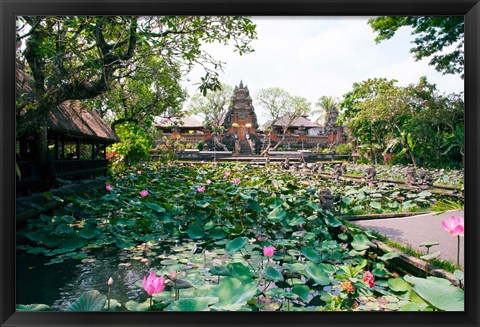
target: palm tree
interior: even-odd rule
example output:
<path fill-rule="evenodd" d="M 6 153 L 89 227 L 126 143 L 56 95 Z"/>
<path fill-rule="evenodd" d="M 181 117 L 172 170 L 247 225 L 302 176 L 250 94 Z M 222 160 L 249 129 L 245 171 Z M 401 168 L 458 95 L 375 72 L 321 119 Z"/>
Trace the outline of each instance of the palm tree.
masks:
<path fill-rule="evenodd" d="M 320 97 L 319 101 L 315 103 L 315 106 L 319 108 L 319 109 L 314 110 L 310 113 L 313 115 L 319 114 L 317 115 L 320 115 L 316 118 L 315 123 L 320 124 L 325 124 L 326 121 L 331 110 L 336 107 L 339 102 L 339 100 L 338 99 L 331 96 L 323 96 L 321 97 Z"/>

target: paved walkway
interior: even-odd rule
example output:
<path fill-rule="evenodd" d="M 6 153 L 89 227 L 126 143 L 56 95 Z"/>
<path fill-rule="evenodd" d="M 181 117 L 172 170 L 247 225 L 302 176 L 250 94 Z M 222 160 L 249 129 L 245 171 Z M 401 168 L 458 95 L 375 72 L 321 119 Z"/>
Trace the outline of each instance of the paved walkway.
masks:
<path fill-rule="evenodd" d="M 450 211 L 440 215 L 434 215 L 428 214 L 399 218 L 393 218 L 369 220 L 361 220 L 352 222 L 365 228 L 374 230 L 387 237 L 398 242 L 409 245 L 421 252 L 425 252 L 425 248 L 418 245 L 423 242 L 437 242 L 441 244 L 431 247 L 430 253 L 440 251 L 440 259 L 447 260 L 456 264 L 457 258 L 457 245 L 458 243 L 457 236 L 452 236 L 444 230 L 441 224 L 441 221 L 452 216 L 459 217 L 464 217 L 464 213 L 461 209 L 456 211 Z M 464 267 L 464 237 L 461 237 L 460 246 L 460 264 Z"/>

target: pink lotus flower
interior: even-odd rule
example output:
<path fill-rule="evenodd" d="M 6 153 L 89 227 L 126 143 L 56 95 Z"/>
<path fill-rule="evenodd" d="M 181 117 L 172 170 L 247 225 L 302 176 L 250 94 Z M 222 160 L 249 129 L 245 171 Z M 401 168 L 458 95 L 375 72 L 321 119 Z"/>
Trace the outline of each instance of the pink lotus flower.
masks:
<path fill-rule="evenodd" d="M 374 286 L 375 277 L 373 275 L 370 271 L 366 271 L 364 277 L 364 282 L 369 285 L 370 288 L 373 288 Z"/>
<path fill-rule="evenodd" d="M 140 196 L 143 197 L 147 196 L 149 193 L 147 190 L 143 190 L 140 192 Z"/>
<path fill-rule="evenodd" d="M 139 170 L 138 169 L 137 174 L 141 174 L 142 172 L 143 171 Z"/>
<path fill-rule="evenodd" d="M 200 186 L 202 187 L 197 187 L 197 191 L 201 193 L 205 192 L 205 188 L 206 190 L 205 186 Z"/>
<path fill-rule="evenodd" d="M 112 191 L 114 187 L 111 185 L 109 184 L 105 186 L 106 190 L 108 191 Z"/>
<path fill-rule="evenodd" d="M 455 216 L 451 216 L 451 217 L 442 221 L 442 227 L 443 227 L 445 231 L 449 232 L 452 236 L 458 235 L 459 236 L 464 236 L 464 221 L 462 217 L 460 217 L 456 218 Z"/>
<path fill-rule="evenodd" d="M 347 183 L 350 183 L 351 181 L 350 177 L 349 179 L 348 177 L 346 180 Z"/>
<path fill-rule="evenodd" d="M 157 275 L 153 272 L 152 271 L 148 277 L 144 277 L 142 284 L 143 289 L 146 291 L 149 296 L 160 293 L 164 290 L 165 283 L 164 276 L 159 277 L 155 276 Z"/>
<path fill-rule="evenodd" d="M 263 248 L 263 252 L 264 256 L 271 257 L 274 255 L 275 247 L 273 246 L 264 246 Z"/>
<path fill-rule="evenodd" d="M 224 177 L 228 178 L 230 176 L 230 172 L 225 172 Z"/>
<path fill-rule="evenodd" d="M 110 277 L 107 282 L 108 286 L 112 286 L 113 285 L 113 281 L 112 277 Z"/>
<path fill-rule="evenodd" d="M 211 184 L 212 182 L 209 178 L 206 182 L 206 184 Z"/>
<path fill-rule="evenodd" d="M 241 182 L 240 178 L 234 178 L 233 181 L 235 184 L 239 184 Z"/>
<path fill-rule="evenodd" d="M 374 185 L 371 181 L 368 185 L 370 187 L 374 187 Z"/>
<path fill-rule="evenodd" d="M 170 274 L 169 276 L 170 280 L 175 281 L 177 279 L 177 275 L 175 271 L 174 270 L 170 270 L 169 272 Z"/>

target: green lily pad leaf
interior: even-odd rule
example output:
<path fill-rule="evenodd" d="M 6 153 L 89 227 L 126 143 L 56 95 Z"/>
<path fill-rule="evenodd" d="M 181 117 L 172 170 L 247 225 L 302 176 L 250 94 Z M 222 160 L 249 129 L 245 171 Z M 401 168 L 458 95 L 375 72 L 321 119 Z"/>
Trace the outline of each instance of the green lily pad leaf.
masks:
<path fill-rule="evenodd" d="M 387 274 L 388 273 L 386 269 L 382 267 L 378 267 L 374 269 L 373 268 L 372 273 L 373 275 L 379 277 L 385 277 Z"/>
<path fill-rule="evenodd" d="M 193 287 L 191 283 L 185 280 L 177 280 L 176 285 L 177 288 L 180 289 L 187 289 Z"/>
<path fill-rule="evenodd" d="M 229 243 L 227 244 L 226 248 L 226 252 L 229 254 L 233 254 L 242 249 L 248 242 L 248 238 L 244 237 L 237 237 Z"/>
<path fill-rule="evenodd" d="M 400 305 L 399 311 L 420 311 L 421 309 L 420 305 L 416 303 L 410 302 L 409 302 L 405 304 L 401 306 Z"/>
<path fill-rule="evenodd" d="M 265 276 L 265 279 L 270 281 L 275 280 L 279 280 L 283 281 L 284 280 L 283 276 L 279 271 L 272 267 L 267 267 L 264 272 Z"/>
<path fill-rule="evenodd" d="M 316 263 L 319 263 L 321 260 L 321 258 L 319 254 L 313 248 L 309 247 L 305 247 L 301 248 L 302 253 L 304 254 L 306 258 Z"/>
<path fill-rule="evenodd" d="M 47 236 L 44 232 L 40 232 L 34 231 L 35 232 L 30 232 L 26 234 L 26 237 L 35 242 L 39 242 L 43 241 L 43 239 Z"/>
<path fill-rule="evenodd" d="M 308 301 L 308 297 L 310 290 L 310 289 L 308 286 L 304 285 L 295 285 L 292 289 L 292 293 L 294 293 L 298 295 L 304 302 L 306 302 Z"/>
<path fill-rule="evenodd" d="M 408 282 L 413 284 L 412 288 L 422 299 L 432 306 L 440 310 L 451 311 L 464 311 L 464 292 L 461 288 L 448 285 L 446 285 L 435 280 L 419 278 L 410 276 L 405 276 L 404 279 Z"/>
<path fill-rule="evenodd" d="M 83 294 L 66 310 L 69 311 L 102 311 L 103 308 L 107 300 L 106 296 L 101 294 L 96 290 L 92 290 Z"/>
<path fill-rule="evenodd" d="M 114 299 L 110 299 L 110 307 L 108 310 L 108 298 L 107 301 L 104 306 L 103 311 L 118 311 L 120 310 L 122 305 L 121 304 L 120 302 Z"/>
<path fill-rule="evenodd" d="M 392 278 L 388 279 L 388 285 L 391 290 L 395 292 L 403 292 L 407 291 L 411 288 L 409 284 L 403 280 L 404 279 L 399 277 L 397 278 Z"/>
<path fill-rule="evenodd" d="M 62 243 L 62 238 L 58 237 L 59 236 L 47 235 L 46 237 L 42 239 L 42 243 L 47 247 L 50 248 L 54 248 L 58 246 Z"/>
<path fill-rule="evenodd" d="M 375 209 L 380 210 L 381 210 L 382 206 L 381 207 L 381 203 L 374 201 L 373 201 L 369 203 L 369 206 Z"/>
<path fill-rule="evenodd" d="M 209 237 L 215 239 L 223 239 L 229 235 L 220 227 L 216 227 L 212 229 L 211 229 L 208 234 Z"/>
<path fill-rule="evenodd" d="M 300 263 L 294 263 L 292 264 L 284 264 L 284 268 L 289 270 L 291 272 L 303 272 L 305 269 L 305 265 Z"/>
<path fill-rule="evenodd" d="M 225 266 L 212 266 L 209 270 L 210 274 L 217 276 L 231 276 L 231 273 L 229 269 Z"/>
<path fill-rule="evenodd" d="M 232 276 L 238 279 L 243 281 L 243 282 L 251 280 L 251 279 L 253 275 L 249 268 L 250 267 L 248 267 L 241 263 L 231 263 L 227 265 L 228 269 L 230 269 Z"/>
<path fill-rule="evenodd" d="M 58 263 L 64 262 L 64 258 L 56 257 L 58 258 L 54 258 L 49 261 L 50 262 L 45 263 L 45 265 L 50 265 Z"/>
<path fill-rule="evenodd" d="M 326 263 L 322 263 L 319 265 L 322 270 L 327 273 L 332 274 L 336 271 L 335 267 L 333 265 Z"/>
<path fill-rule="evenodd" d="M 381 256 L 377 258 L 383 261 L 386 261 L 400 256 L 401 255 L 397 252 L 389 252 L 387 253 L 386 253 L 382 256 Z"/>
<path fill-rule="evenodd" d="M 455 270 L 454 274 L 457 279 L 461 281 L 462 280 L 464 280 L 464 272 L 460 270 Z"/>
<path fill-rule="evenodd" d="M 286 212 L 285 211 L 281 206 L 278 206 L 272 210 L 268 215 L 268 218 L 273 221 L 275 222 L 279 222 L 283 220 L 286 216 Z"/>
<path fill-rule="evenodd" d="M 195 224 L 191 224 L 188 230 L 187 229 L 187 233 L 191 239 L 199 239 L 203 237 L 204 235 L 204 229 L 199 226 Z"/>
<path fill-rule="evenodd" d="M 31 304 L 25 305 L 20 304 L 16 305 L 16 310 L 19 311 L 53 311 L 53 309 L 49 306 L 45 304 Z"/>
<path fill-rule="evenodd" d="M 342 223 L 338 219 L 333 216 L 334 215 L 330 213 L 326 215 L 325 220 L 326 224 L 331 227 L 337 227 L 342 225 Z"/>
<path fill-rule="evenodd" d="M 219 298 L 215 297 L 199 297 L 195 298 L 183 298 L 173 302 L 165 311 L 209 311 L 209 306 L 217 302 Z"/>
<path fill-rule="evenodd" d="M 94 238 L 97 236 L 96 231 L 96 229 L 88 228 L 84 228 L 79 232 L 79 236 L 85 239 L 89 240 Z"/>
<path fill-rule="evenodd" d="M 78 236 L 77 235 L 73 235 L 68 237 L 64 240 L 62 245 L 61 248 L 70 251 L 72 251 L 82 247 L 86 245 L 86 241 L 82 239 Z"/>
<path fill-rule="evenodd" d="M 158 204 L 149 202 L 147 202 L 143 204 L 145 205 L 145 206 L 154 211 L 160 213 L 162 213 L 166 211 L 165 208 L 164 208 Z"/>
<path fill-rule="evenodd" d="M 348 239 L 348 235 L 344 233 L 342 233 L 338 235 L 338 238 L 343 241 L 347 241 Z"/>
<path fill-rule="evenodd" d="M 424 255 L 420 257 L 422 260 L 426 260 L 426 261 L 434 259 L 439 257 L 441 253 L 439 252 L 441 251 L 436 251 L 436 252 Z"/>
<path fill-rule="evenodd" d="M 423 242 L 418 245 L 421 247 L 426 247 L 428 248 L 434 246 L 439 245 L 439 242 L 431 241 L 433 242 Z"/>
<path fill-rule="evenodd" d="M 351 243 L 352 246 L 355 250 L 360 251 L 368 249 L 370 246 L 368 245 L 369 241 L 367 237 L 365 235 L 359 234 L 357 234 L 352 237 L 354 238 L 353 241 Z"/>
<path fill-rule="evenodd" d="M 308 262 L 306 265 L 306 272 L 310 278 L 311 277 L 317 284 L 324 286 L 329 285 L 330 283 L 330 279 L 328 274 L 324 272 L 322 268 L 318 265 L 312 262 Z"/>
<path fill-rule="evenodd" d="M 111 201 L 115 199 L 116 197 L 117 196 L 113 193 L 109 193 L 111 194 L 107 194 L 100 198 L 102 199 L 99 200 L 104 201 Z"/>
<path fill-rule="evenodd" d="M 139 311 L 141 312 L 146 311 L 150 311 L 150 298 L 149 298 L 144 302 L 140 303 L 134 302 L 136 301 L 131 300 L 125 303 L 125 306 L 128 311 Z"/>
<path fill-rule="evenodd" d="M 223 279 L 217 287 L 212 288 L 207 294 L 214 297 L 218 297 L 219 301 L 213 304 L 212 308 L 218 310 L 237 311 L 243 306 L 257 293 L 257 287 L 254 282 L 250 283 L 243 284 L 241 280 L 234 278 L 228 277 Z"/>

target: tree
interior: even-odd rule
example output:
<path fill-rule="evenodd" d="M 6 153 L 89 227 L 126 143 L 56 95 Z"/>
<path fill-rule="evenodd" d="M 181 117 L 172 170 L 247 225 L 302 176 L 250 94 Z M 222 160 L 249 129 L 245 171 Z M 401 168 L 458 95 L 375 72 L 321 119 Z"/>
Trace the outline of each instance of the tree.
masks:
<path fill-rule="evenodd" d="M 318 114 L 319 115 L 314 122 L 324 124 L 331 110 L 337 106 L 339 102 L 339 100 L 338 99 L 331 96 L 322 96 L 314 105 L 320 109 L 313 110 L 310 114 L 314 115 Z"/>
<path fill-rule="evenodd" d="M 345 109 L 341 117 L 347 124 L 353 136 L 361 143 L 359 147 L 369 151 L 373 161 L 377 162 L 381 154 L 395 153 L 395 157 L 399 160 L 406 157 L 415 166 L 420 162 L 433 165 L 449 164 L 460 161 L 457 154 L 463 155 L 463 101 L 460 95 L 453 94 L 448 96 L 438 94 L 435 85 L 428 83 L 427 78 L 421 77 L 418 83 L 404 87 L 396 85 L 397 80 L 371 79 L 358 83 L 354 83 L 352 91 L 345 94 L 340 106 Z"/>
<path fill-rule="evenodd" d="M 436 70 L 444 74 L 455 74 L 460 73 L 463 79 L 464 65 L 464 16 L 381 16 L 371 19 L 367 22 L 378 35 L 374 40 L 378 43 L 394 36 L 398 29 L 404 26 L 409 26 L 413 29 L 412 34 L 417 36 L 413 42 L 416 46 L 410 50 L 416 60 L 431 57 L 430 64 L 434 66 Z M 453 50 L 449 49 L 454 46 Z"/>
<path fill-rule="evenodd" d="M 267 131 L 267 145 L 261 154 L 263 155 L 268 153 L 272 145 L 272 139 L 273 127 L 282 119 L 283 132 L 281 138 L 273 148 L 274 150 L 280 146 L 284 140 L 288 129 L 296 119 L 309 113 L 311 109 L 311 105 L 305 98 L 291 95 L 286 91 L 277 87 L 262 89 L 258 91 L 256 98 L 267 111 L 268 124 Z"/>
<path fill-rule="evenodd" d="M 117 126 L 126 122 L 131 122 L 140 125 L 148 124 L 153 121 L 155 116 L 166 115 L 174 115 L 181 111 L 182 105 L 186 98 L 187 93 L 182 87 L 180 83 L 181 75 L 180 70 L 177 66 L 171 67 L 166 65 L 153 58 L 148 58 L 150 61 L 148 65 L 149 70 L 136 70 L 127 78 L 120 79 L 117 83 L 113 84 L 108 92 L 101 95 L 93 99 L 84 101 L 89 108 L 98 108 L 99 113 L 104 119 L 109 121 L 112 128 L 115 132 Z"/>
<path fill-rule="evenodd" d="M 222 83 L 220 89 L 210 92 L 205 95 L 201 94 L 195 94 L 192 98 L 189 104 L 189 112 L 193 114 L 198 114 L 204 118 L 204 126 L 211 130 L 213 133 L 213 140 L 217 146 L 222 147 L 225 151 L 229 151 L 226 145 L 222 143 L 218 137 L 218 133 L 222 133 L 222 125 L 221 127 L 222 119 L 228 110 L 228 106 L 230 102 L 233 91 L 233 88 L 229 85 Z"/>
<path fill-rule="evenodd" d="M 222 83 L 220 89 L 208 93 L 204 96 L 203 94 L 196 94 L 192 97 L 188 107 L 190 113 L 199 115 L 203 117 L 205 126 L 216 132 L 220 132 L 222 119 L 228 110 L 228 107 L 230 103 L 233 92 L 232 86 Z"/>
<path fill-rule="evenodd" d="M 17 134 L 33 128 L 46 130 L 46 118 L 49 110 L 68 100 L 82 100 L 93 99 L 108 92 L 117 84 L 132 77 L 136 71 L 152 72 L 151 62 L 155 62 L 162 66 L 170 67 L 171 72 L 180 69 L 182 75 L 191 70 L 194 65 L 199 64 L 205 68 L 205 75 L 201 80 L 199 88 L 203 93 L 220 88 L 217 71 L 222 68 L 223 63 L 213 58 L 202 48 L 205 43 L 232 44 L 240 54 L 252 52 L 249 42 L 256 38 L 255 26 L 249 18 L 238 16 L 163 16 L 147 17 L 125 16 L 24 16 L 17 18 L 17 59 L 32 78 L 31 93 L 17 99 Z M 39 133 L 39 149 L 46 148 L 46 131 Z M 41 164 L 45 159 L 46 153 L 39 159 Z M 154 83 L 156 76 L 152 74 L 151 79 Z"/>

